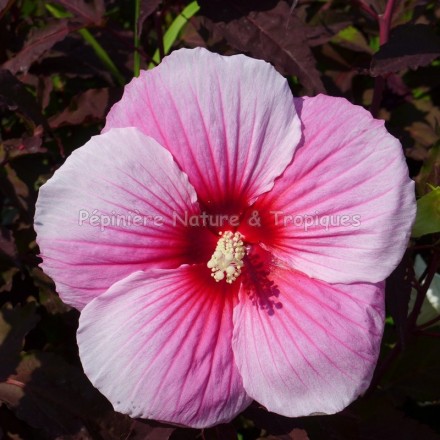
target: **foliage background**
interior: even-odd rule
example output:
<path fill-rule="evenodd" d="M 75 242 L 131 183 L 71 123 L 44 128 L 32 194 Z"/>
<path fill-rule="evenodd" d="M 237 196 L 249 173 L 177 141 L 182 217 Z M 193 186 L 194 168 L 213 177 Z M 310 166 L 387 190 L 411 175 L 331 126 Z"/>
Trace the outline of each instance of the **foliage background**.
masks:
<path fill-rule="evenodd" d="M 342 97 L 371 109 L 375 116 L 385 119 L 388 129 L 401 140 L 407 156 L 411 175 L 417 180 L 419 197 L 430 190 L 426 184 L 439 185 L 440 55 L 439 21 L 440 7 L 438 1 L 418 0 L 291 1 L 277 0 L 200 0 L 196 2 L 160 0 L 0 0 L 0 433 L 0 439 L 217 439 L 221 440 L 266 438 L 291 440 L 348 439 L 440 440 L 440 335 L 439 318 L 424 327 L 416 321 L 428 287 L 439 265 L 438 233 L 413 240 L 403 261 L 387 282 L 387 321 L 382 354 L 369 392 L 338 415 L 289 419 L 269 413 L 255 403 L 232 423 L 202 431 L 174 427 L 129 418 L 113 411 L 111 405 L 92 387 L 82 371 L 75 340 L 78 312 L 61 303 L 49 278 L 38 267 L 38 254 L 32 222 L 38 190 L 73 150 L 101 131 L 108 108 L 121 97 L 123 85 L 141 68 L 151 67 L 173 48 L 203 46 L 223 54 L 243 53 L 269 61 L 287 78 L 295 96 L 323 93 Z M 415 253 L 421 253 L 428 265 L 425 275 L 417 281 L 412 270 Z M 416 302 L 407 311 L 412 287 Z"/>

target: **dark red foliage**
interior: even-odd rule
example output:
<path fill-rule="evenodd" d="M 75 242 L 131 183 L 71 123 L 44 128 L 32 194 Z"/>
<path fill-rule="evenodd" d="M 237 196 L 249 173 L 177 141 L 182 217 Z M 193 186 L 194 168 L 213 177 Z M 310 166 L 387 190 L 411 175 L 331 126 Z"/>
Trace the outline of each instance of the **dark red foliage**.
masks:
<path fill-rule="evenodd" d="M 55 19 L 48 22 L 45 27 L 31 30 L 21 50 L 2 65 L 2 69 L 7 69 L 13 73 L 22 72 L 27 72 L 32 64 L 37 61 L 58 42 L 63 40 L 68 34 L 72 28 L 68 20 L 55 20 Z"/>
<path fill-rule="evenodd" d="M 146 19 L 156 11 L 158 10 L 160 3 L 161 5 L 161 0 L 141 0 L 140 5 L 140 11 L 138 23 L 138 35 L 140 36 L 142 32 L 143 25 Z"/>
<path fill-rule="evenodd" d="M 432 60 L 440 56 L 440 38 L 431 26 L 423 24 L 407 24 L 396 27 L 391 34 L 388 43 L 382 46 L 378 52 L 372 57 L 371 68 L 371 72 L 373 76 L 382 75 L 401 71 L 408 68 L 415 69 L 421 66 L 426 66 L 430 64 Z"/>
<path fill-rule="evenodd" d="M 103 18 L 105 11 L 105 5 L 104 0 L 94 0 L 91 2 L 87 2 L 83 0 L 54 0 L 54 3 L 63 6 L 67 10 L 71 12 L 77 19 L 89 25 L 94 24 L 100 24 Z"/>
<path fill-rule="evenodd" d="M 412 268 L 416 252 L 422 252 L 432 279 L 440 255 L 439 234 L 412 240 L 403 261 L 387 281 L 387 319 L 381 355 L 370 391 L 339 414 L 290 419 L 269 412 L 255 402 L 232 422 L 203 430 L 171 426 L 148 420 L 135 420 L 115 412 L 108 401 L 89 383 L 81 368 L 75 337 L 79 314 L 61 302 L 50 279 L 38 268 L 39 258 L 32 222 L 38 188 L 52 175 L 70 153 L 102 130 L 108 110 L 121 97 L 122 85 L 133 77 L 134 39 L 134 0 L 0 0 L 0 438 L 30 439 L 235 440 L 273 439 L 284 440 L 426 440 L 440 440 L 439 404 L 440 400 L 440 320 L 431 327 L 418 326 L 408 308 L 411 294 L 424 298 L 428 285 L 415 280 Z M 295 96 L 314 95 L 324 91 L 368 108 L 374 102 L 374 112 L 400 140 L 408 156 L 410 173 L 416 180 L 419 195 L 426 193 L 429 184 L 439 185 L 440 64 L 439 5 L 435 0 L 356 0 L 350 1 L 276 0 L 199 0 L 200 10 L 174 41 L 172 48 L 200 45 L 223 54 L 245 53 L 273 64 L 287 78 Z M 156 50 L 163 47 L 162 37 L 173 20 L 190 1 L 141 0 L 138 30 L 142 68 L 147 68 Z M 114 65 L 115 71 L 78 32 L 86 28 Z M 62 18 L 55 18 L 53 7 Z M 384 13 L 391 19 L 384 24 Z M 383 32 L 379 38 L 379 22 Z"/>
<path fill-rule="evenodd" d="M 296 75 L 309 93 L 323 92 L 324 88 L 318 71 L 316 67 L 316 62 L 308 42 L 308 36 L 312 34 L 308 27 L 297 15 L 296 11 L 283 1 L 273 2 L 258 2 L 256 10 L 251 5 L 256 2 L 227 0 L 221 2 L 221 6 L 211 1 L 201 2 L 202 8 L 202 14 L 206 14 L 208 27 L 221 34 L 231 46 L 256 58 L 260 58 L 271 62 L 283 75 Z M 260 10 L 263 5 L 266 9 Z"/>

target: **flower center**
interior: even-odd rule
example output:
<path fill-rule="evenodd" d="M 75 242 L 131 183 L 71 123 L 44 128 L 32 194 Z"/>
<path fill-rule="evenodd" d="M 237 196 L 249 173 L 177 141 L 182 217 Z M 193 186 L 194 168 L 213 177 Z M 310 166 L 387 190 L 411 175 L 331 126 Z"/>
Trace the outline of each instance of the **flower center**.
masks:
<path fill-rule="evenodd" d="M 216 248 L 210 260 L 208 261 L 207 266 L 212 272 L 211 276 L 218 282 L 226 278 L 226 282 L 230 284 L 235 281 L 240 274 L 244 263 L 242 261 L 246 253 L 246 249 L 242 240 L 243 236 L 238 232 L 227 231 L 218 233 L 222 237 L 218 240 Z"/>

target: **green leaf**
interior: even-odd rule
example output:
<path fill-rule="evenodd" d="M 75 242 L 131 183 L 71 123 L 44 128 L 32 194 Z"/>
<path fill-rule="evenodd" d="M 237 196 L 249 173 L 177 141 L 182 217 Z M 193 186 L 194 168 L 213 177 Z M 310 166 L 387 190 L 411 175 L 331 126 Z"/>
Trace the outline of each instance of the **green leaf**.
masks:
<path fill-rule="evenodd" d="M 432 191 L 419 199 L 417 202 L 417 211 L 416 220 L 412 232 L 412 236 L 416 238 L 433 233 L 440 232 L 440 187 L 432 187 Z"/>
<path fill-rule="evenodd" d="M 435 30 L 432 26 L 425 24 L 411 24 L 407 23 L 396 27 L 392 31 L 388 42 L 382 45 L 372 58 L 370 72 L 374 76 L 384 75 L 389 73 L 398 72 L 409 68 L 414 69 L 431 64 L 434 59 L 440 56 L 440 37 L 436 34 Z"/>
<path fill-rule="evenodd" d="M 135 10 L 134 27 L 135 25 L 134 34 L 134 62 L 133 60 L 134 65 L 133 69 L 135 78 L 136 77 L 138 77 L 140 73 L 140 54 L 138 49 L 139 49 L 140 42 L 138 26 L 139 25 L 140 9 L 140 0 L 135 0 Z"/>
<path fill-rule="evenodd" d="M 353 26 L 348 26 L 340 31 L 332 38 L 332 42 L 356 51 L 365 52 L 371 54 L 372 50 L 363 34 L 356 28 Z"/>
<path fill-rule="evenodd" d="M 370 39 L 369 43 L 370 47 L 374 53 L 378 51 L 380 47 L 379 36 L 371 36 Z"/>
<path fill-rule="evenodd" d="M 191 17 L 192 17 L 198 12 L 200 8 L 197 1 L 193 1 L 185 7 L 181 14 L 177 16 L 168 29 L 164 35 L 163 41 L 164 53 L 168 54 L 172 46 L 177 39 L 181 31 Z M 159 50 L 156 50 L 153 57 L 153 62 L 148 65 L 150 69 L 154 67 L 160 62 L 160 55 Z"/>
<path fill-rule="evenodd" d="M 124 86 L 125 84 L 125 79 L 111 59 L 107 52 L 105 50 L 87 29 L 83 28 L 78 31 L 85 41 L 91 46 L 95 53 L 101 61 L 111 73 L 117 81 L 119 85 Z M 54 17 L 59 18 L 69 18 L 73 16 L 68 12 L 62 11 L 50 4 L 46 4 L 45 7 Z"/>
<path fill-rule="evenodd" d="M 428 157 L 425 159 L 420 171 L 418 175 L 415 180 L 416 182 L 416 190 L 419 195 L 424 195 L 427 191 L 427 186 L 429 186 L 429 183 L 435 183 L 435 179 L 432 178 L 440 164 L 440 139 L 432 147 L 429 151 Z M 436 132 L 437 136 L 440 135 L 439 129 L 437 126 Z"/>

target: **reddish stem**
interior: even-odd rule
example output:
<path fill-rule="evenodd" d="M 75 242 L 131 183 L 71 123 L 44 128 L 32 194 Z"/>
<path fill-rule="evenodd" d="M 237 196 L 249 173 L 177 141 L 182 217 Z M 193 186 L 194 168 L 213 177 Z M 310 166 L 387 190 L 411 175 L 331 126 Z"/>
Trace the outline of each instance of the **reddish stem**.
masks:
<path fill-rule="evenodd" d="M 165 52 L 163 42 L 162 18 L 162 16 L 161 9 L 155 12 L 154 19 L 155 25 L 158 41 L 158 47 L 160 56 L 160 60 L 162 60 L 165 56 Z"/>
<path fill-rule="evenodd" d="M 384 13 L 378 15 L 379 25 L 379 30 L 380 46 L 388 42 L 392 19 L 394 8 L 395 0 L 388 0 L 386 8 Z"/>
<path fill-rule="evenodd" d="M 438 322 L 440 322 L 440 315 L 436 317 L 417 327 L 417 329 L 422 331 L 423 330 L 429 327 Z"/>
<path fill-rule="evenodd" d="M 24 383 L 11 378 L 7 378 L 7 381 L 6 379 L 5 383 L 16 386 L 20 388 L 24 388 L 25 386 L 25 384 Z"/>
<path fill-rule="evenodd" d="M 419 333 L 419 329 L 416 329 L 416 322 L 426 295 L 433 278 L 434 278 L 440 259 L 440 253 L 435 253 L 431 260 L 428 268 L 428 272 L 422 286 L 419 286 L 416 301 L 413 310 L 408 318 L 407 325 L 407 330 L 408 334 L 415 333 Z M 392 349 L 378 366 L 375 372 L 369 388 L 369 392 L 372 392 L 379 383 L 391 364 L 392 364 L 401 352 L 403 348 L 399 340 Z M 427 323 L 420 327 L 421 328 L 429 323 Z M 428 334 L 427 332 L 423 332 L 423 334 Z"/>
<path fill-rule="evenodd" d="M 429 244 L 427 245 L 418 245 L 413 247 L 413 250 L 416 251 L 422 250 L 431 249 L 433 248 L 435 244 Z"/>
<path fill-rule="evenodd" d="M 378 14 L 367 4 L 362 0 L 353 0 L 353 4 L 354 3 L 362 10 L 375 20 L 379 19 L 378 18 Z"/>
<path fill-rule="evenodd" d="M 435 253 L 432 258 L 429 265 L 427 275 L 421 287 L 418 291 L 414 307 L 411 313 L 408 318 L 407 330 L 410 332 L 415 329 L 417 320 L 428 290 L 435 275 L 437 270 L 440 258 L 438 253 Z"/>
<path fill-rule="evenodd" d="M 384 14 L 378 14 L 377 18 L 379 26 L 379 41 L 381 46 L 388 42 L 391 25 L 394 9 L 395 4 L 395 0 L 388 0 Z M 377 117 L 382 99 L 383 92 L 385 88 L 385 79 L 382 75 L 375 78 L 375 82 L 372 102 L 370 110 L 373 116 L 373 117 Z"/>

